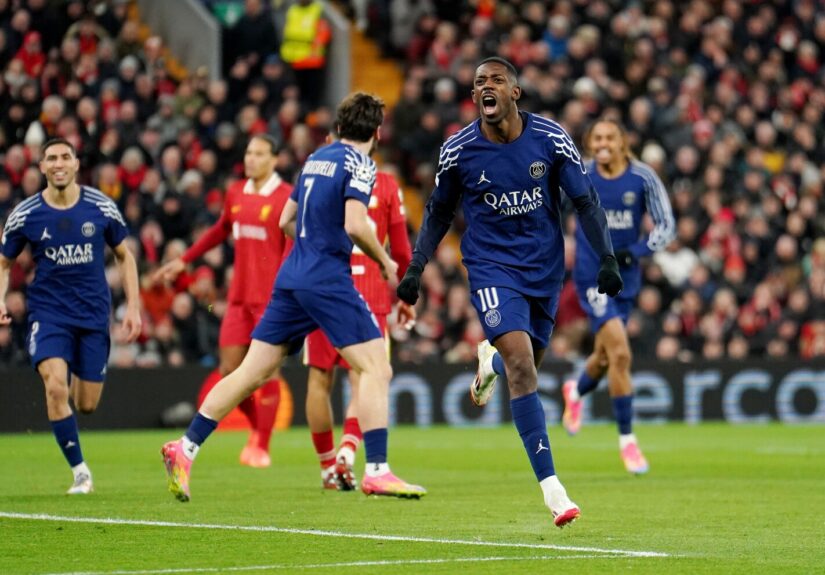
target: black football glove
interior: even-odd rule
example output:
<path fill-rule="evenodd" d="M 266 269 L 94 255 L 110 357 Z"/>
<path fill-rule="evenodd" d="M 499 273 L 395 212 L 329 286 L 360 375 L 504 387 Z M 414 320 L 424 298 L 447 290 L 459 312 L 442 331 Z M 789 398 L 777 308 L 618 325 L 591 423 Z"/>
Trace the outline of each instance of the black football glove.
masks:
<path fill-rule="evenodd" d="M 629 267 L 633 265 L 636 261 L 634 256 L 631 251 L 627 250 L 617 250 L 615 253 L 615 257 L 620 267 Z"/>
<path fill-rule="evenodd" d="M 607 255 L 602 258 L 600 267 L 597 278 L 598 290 L 599 293 L 605 293 L 612 298 L 616 296 L 623 290 L 623 281 L 619 272 L 617 259 L 612 255 Z"/>
<path fill-rule="evenodd" d="M 396 292 L 399 298 L 403 301 L 411 305 L 415 305 L 418 299 L 421 286 L 421 277 L 423 270 L 423 266 L 415 262 L 411 262 L 397 287 Z"/>

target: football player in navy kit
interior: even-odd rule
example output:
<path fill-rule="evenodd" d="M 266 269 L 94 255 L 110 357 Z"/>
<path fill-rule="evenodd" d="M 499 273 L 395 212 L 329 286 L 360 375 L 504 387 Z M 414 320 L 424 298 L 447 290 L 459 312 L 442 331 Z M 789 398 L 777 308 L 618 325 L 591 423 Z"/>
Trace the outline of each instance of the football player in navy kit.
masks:
<path fill-rule="evenodd" d="M 67 494 L 86 494 L 93 491 L 92 474 L 84 460 L 79 442 L 77 421 L 69 402 L 70 396 L 75 409 L 83 413 L 91 413 L 96 409 L 101 397 L 110 347 L 109 329 L 111 305 L 111 296 L 105 275 L 104 249 L 107 244 L 111 248 L 123 281 L 127 304 L 122 326 L 128 341 L 134 341 L 141 332 L 140 304 L 136 261 L 124 242 L 128 232 L 124 218 L 113 201 L 98 190 L 77 184 L 76 179 L 79 164 L 74 147 L 66 139 L 56 138 L 43 144 L 40 168 L 47 181 L 46 189 L 19 203 L 8 217 L 3 230 L 0 260 L 0 325 L 9 323 L 4 301 L 14 260 L 29 243 L 36 266 L 35 277 L 27 292 L 29 315 L 28 345 L 32 363 L 45 384 L 48 417 L 56 439 L 73 472 L 74 481 Z"/>
<path fill-rule="evenodd" d="M 567 381 L 563 387 L 565 406 L 563 425 L 571 436 L 579 432 L 582 420 L 582 397 L 596 388 L 606 374 L 619 434 L 620 455 L 627 471 L 636 474 L 646 473 L 649 467 L 632 430 L 633 411 L 632 406 L 633 393 L 630 368 L 632 357 L 625 325 L 641 287 L 640 258 L 664 249 L 675 235 L 675 222 L 667 192 L 658 176 L 652 168 L 634 158 L 629 151 L 623 127 L 613 120 L 602 118 L 593 124 L 585 135 L 585 145 L 592 159 L 586 166 L 606 212 L 610 234 L 624 282 L 624 289 L 616 299 L 609 299 L 599 292 L 592 278 L 600 260 L 580 228 L 576 234 L 576 256 L 573 275 L 580 303 L 589 316 L 591 328 L 595 335 L 594 350 L 587 359 L 579 381 Z M 643 216 L 648 213 L 654 225 L 650 233 L 643 233 Z"/>
<path fill-rule="evenodd" d="M 426 206 L 425 216 L 413 253 L 413 260 L 397 290 L 399 297 L 409 303 L 417 302 L 422 270 L 449 229 L 460 201 L 467 226 L 461 241 L 463 262 L 468 272 L 472 300 L 488 339 L 479 346 L 479 369 L 470 391 L 475 404 L 484 405 L 492 394 L 498 375 L 506 375 L 513 419 L 556 525 L 562 527 L 579 518 L 579 509 L 568 497 L 555 472 L 543 408 L 537 394 L 537 371 L 552 331 L 564 274 L 563 257 L 564 249 L 560 211 L 562 189 L 575 205 L 581 224 L 598 255 L 601 264 L 593 278 L 600 290 L 613 297 L 621 291 L 622 282 L 608 233 L 605 216 L 575 145 L 559 123 L 517 109 L 521 93 L 515 68 L 505 59 L 494 57 L 482 61 L 476 70 L 472 97 L 481 117 L 449 138 L 441 147 L 435 188 Z"/>

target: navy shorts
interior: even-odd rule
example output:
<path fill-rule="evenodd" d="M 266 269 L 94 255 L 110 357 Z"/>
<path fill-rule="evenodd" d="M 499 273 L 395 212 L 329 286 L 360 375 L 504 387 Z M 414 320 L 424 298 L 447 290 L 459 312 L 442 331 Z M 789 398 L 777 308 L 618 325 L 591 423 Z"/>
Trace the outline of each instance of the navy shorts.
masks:
<path fill-rule="evenodd" d="M 40 321 L 34 321 L 29 324 L 28 348 L 32 365 L 36 370 L 39 363 L 49 358 L 62 358 L 67 362 L 71 373 L 84 380 L 94 382 L 101 382 L 105 380 L 106 370 L 110 349 L 110 339 L 108 331 L 66 326 Z"/>
<path fill-rule="evenodd" d="M 330 291 L 290 290 L 276 289 L 263 315 L 252 333 L 252 338 L 274 345 L 287 344 L 290 355 L 300 350 L 305 336 L 320 327 L 334 346 L 339 349 L 375 339 L 381 339 L 382 335 L 375 317 L 358 291 L 352 286 L 342 286 L 340 290 Z"/>
<path fill-rule="evenodd" d="M 471 295 L 471 300 L 476 310 L 488 341 L 492 343 L 501 335 L 514 331 L 523 331 L 529 334 L 535 348 L 542 349 L 547 347 L 554 326 L 560 291 L 549 297 L 536 297 L 524 295 L 512 288 L 490 287 L 480 289 Z"/>
<path fill-rule="evenodd" d="M 620 298 L 611 298 L 604 294 L 600 294 L 595 284 L 586 285 L 577 283 L 576 289 L 581 306 L 588 316 L 592 330 L 595 334 L 608 320 L 618 317 L 626 324 L 634 303 L 634 299 Z"/>

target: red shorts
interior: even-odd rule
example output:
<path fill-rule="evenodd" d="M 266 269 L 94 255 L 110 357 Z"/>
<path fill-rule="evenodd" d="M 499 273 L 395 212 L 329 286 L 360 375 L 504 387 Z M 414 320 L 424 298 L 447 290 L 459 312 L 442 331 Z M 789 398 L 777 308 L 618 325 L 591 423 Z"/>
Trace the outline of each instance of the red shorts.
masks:
<path fill-rule="evenodd" d="M 267 303 L 257 304 L 246 304 L 229 302 L 223 319 L 221 325 L 219 339 L 219 347 L 240 346 L 249 346 L 251 342 L 251 333 L 266 309 Z"/>
<path fill-rule="evenodd" d="M 317 329 L 311 333 L 305 338 L 303 359 L 303 363 L 308 366 L 318 368 L 327 371 L 339 366 L 347 370 L 351 369 L 349 365 L 332 345 L 321 329 Z M 384 336 L 388 357 L 389 355 L 389 339 L 387 331 L 387 316 L 383 315 L 375 314 L 381 332 Z"/>

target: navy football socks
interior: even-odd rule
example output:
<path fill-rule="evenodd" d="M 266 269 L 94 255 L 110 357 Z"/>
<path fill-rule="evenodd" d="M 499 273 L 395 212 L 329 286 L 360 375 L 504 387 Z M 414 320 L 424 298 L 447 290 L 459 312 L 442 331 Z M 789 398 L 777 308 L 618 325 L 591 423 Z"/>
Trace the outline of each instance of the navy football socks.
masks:
<path fill-rule="evenodd" d="M 70 466 L 75 467 L 83 462 L 83 457 L 79 441 L 78 428 L 75 413 L 68 417 L 60 420 L 50 422 L 56 440 Z"/>
<path fill-rule="evenodd" d="M 514 423 L 521 437 L 523 444 L 536 476 L 539 481 L 555 474 L 554 466 L 549 439 L 546 428 L 545 413 L 536 391 L 527 395 L 511 400 L 510 404 Z"/>
<path fill-rule="evenodd" d="M 632 405 L 633 395 L 627 395 L 625 396 L 613 397 L 612 401 L 614 413 L 618 425 L 619 433 L 625 435 L 632 433 L 632 422 L 633 412 Z"/>

